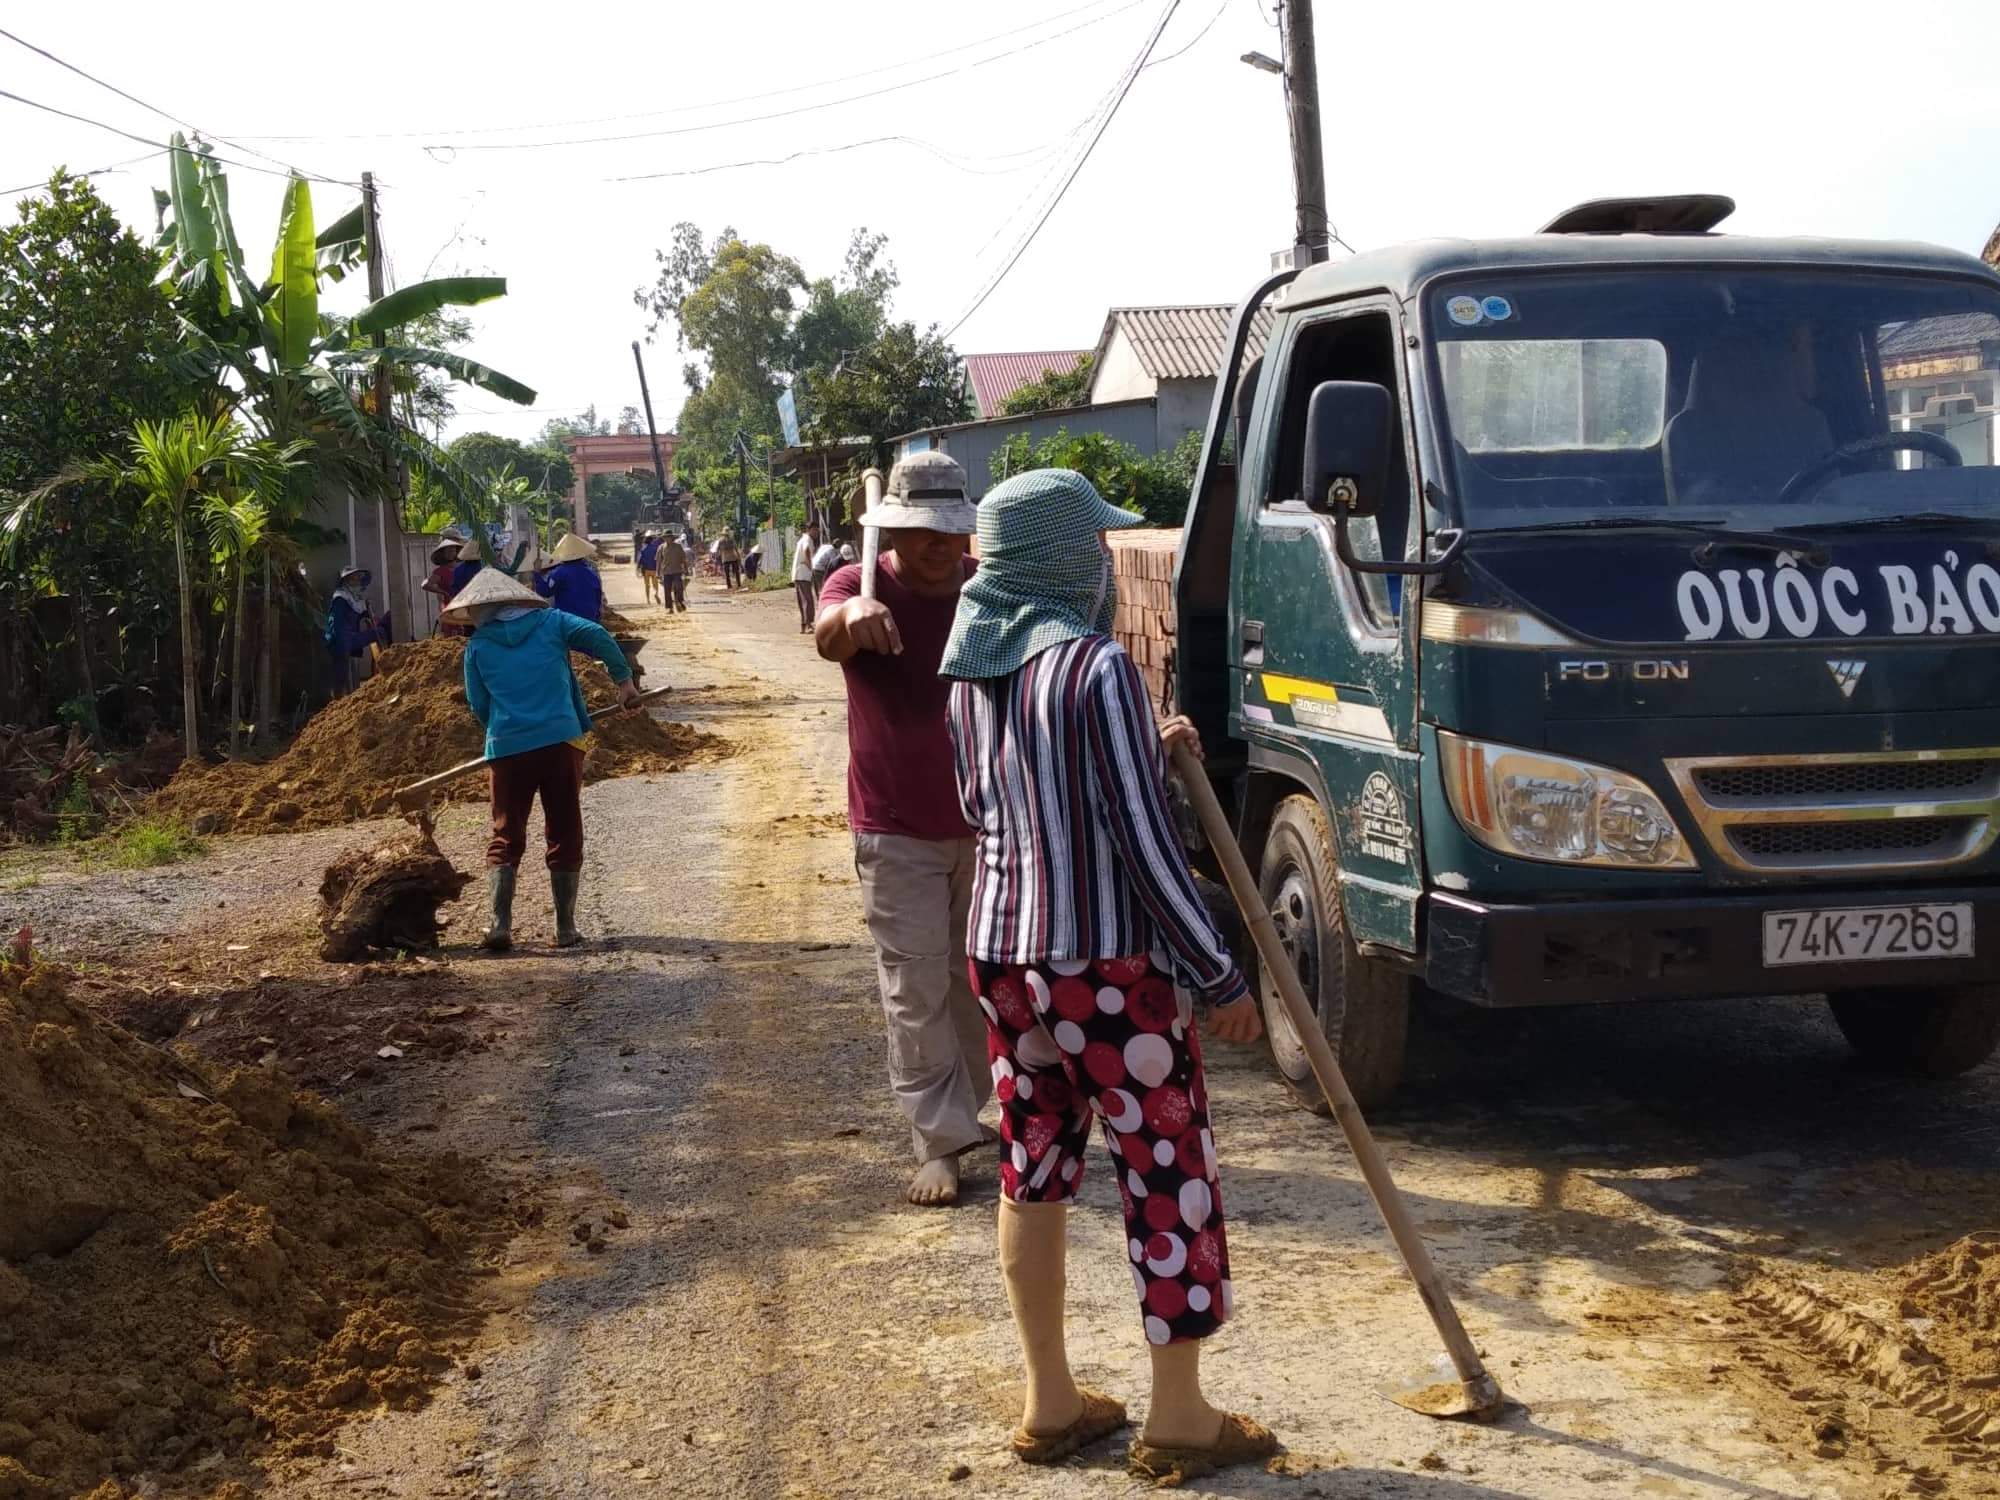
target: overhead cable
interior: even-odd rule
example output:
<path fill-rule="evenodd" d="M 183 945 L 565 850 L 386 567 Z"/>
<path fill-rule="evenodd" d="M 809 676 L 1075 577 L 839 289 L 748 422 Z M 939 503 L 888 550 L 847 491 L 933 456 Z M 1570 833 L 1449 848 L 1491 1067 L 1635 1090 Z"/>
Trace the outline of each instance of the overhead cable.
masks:
<path fill-rule="evenodd" d="M 1115 96 L 1077 160 L 1028 232 L 1016 246 L 996 275 L 989 280 L 970 306 L 943 335 L 948 339 L 974 315 L 1017 264 L 1061 201 L 1088 161 L 1146 63 L 1148 57 L 1179 6 L 1180 0 L 1169 0 L 1141 50 L 1128 67 L 1115 91 Z"/>

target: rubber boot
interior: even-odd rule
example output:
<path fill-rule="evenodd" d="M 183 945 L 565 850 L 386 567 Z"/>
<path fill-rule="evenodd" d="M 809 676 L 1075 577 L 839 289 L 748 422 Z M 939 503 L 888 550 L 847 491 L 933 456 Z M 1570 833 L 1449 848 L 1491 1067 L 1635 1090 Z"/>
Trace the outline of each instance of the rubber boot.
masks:
<path fill-rule="evenodd" d="M 518 869 L 511 866 L 488 867 L 487 880 L 491 909 L 491 923 L 482 938 L 482 947 L 490 951 L 503 952 L 511 948 L 512 909 Z"/>
<path fill-rule="evenodd" d="M 583 940 L 575 924 L 575 914 L 581 872 L 571 871 L 551 871 L 551 882 L 556 918 L 555 946 L 559 948 L 573 947 Z"/>

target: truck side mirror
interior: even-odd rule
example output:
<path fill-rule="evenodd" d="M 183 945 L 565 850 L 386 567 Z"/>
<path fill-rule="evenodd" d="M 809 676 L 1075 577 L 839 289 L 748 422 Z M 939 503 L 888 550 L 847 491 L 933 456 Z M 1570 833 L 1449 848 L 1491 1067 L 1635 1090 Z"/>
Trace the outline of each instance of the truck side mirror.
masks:
<path fill-rule="evenodd" d="M 1304 499 L 1311 510 L 1351 517 L 1375 515 L 1382 502 L 1389 468 L 1393 415 L 1389 392 L 1377 383 L 1355 381 L 1326 381 L 1316 386 L 1310 398 L 1305 432 Z"/>

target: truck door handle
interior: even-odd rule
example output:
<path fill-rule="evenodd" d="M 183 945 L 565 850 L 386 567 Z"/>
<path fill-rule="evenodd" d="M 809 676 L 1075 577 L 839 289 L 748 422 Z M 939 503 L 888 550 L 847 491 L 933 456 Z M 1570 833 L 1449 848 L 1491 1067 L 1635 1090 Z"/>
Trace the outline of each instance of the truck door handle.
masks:
<path fill-rule="evenodd" d="M 1241 645 L 1246 661 L 1254 660 L 1261 661 L 1264 649 L 1264 626 L 1262 621 L 1245 619 L 1241 622 L 1240 629 Z"/>

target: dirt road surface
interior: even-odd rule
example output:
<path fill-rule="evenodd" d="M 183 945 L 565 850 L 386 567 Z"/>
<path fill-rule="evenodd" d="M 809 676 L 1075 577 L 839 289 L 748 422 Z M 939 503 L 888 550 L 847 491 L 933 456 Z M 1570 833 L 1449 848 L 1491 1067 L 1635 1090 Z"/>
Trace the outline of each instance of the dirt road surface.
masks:
<path fill-rule="evenodd" d="M 1115 1440 L 1052 1472 L 1021 1468 L 1005 1450 L 1019 1397 L 1014 1339 L 993 1260 L 994 1166 L 976 1158 L 960 1208 L 922 1211 L 903 1203 L 906 1138 L 886 1090 L 881 1027 L 844 824 L 844 716 L 839 673 L 811 656 L 787 593 L 726 596 L 703 580 L 674 620 L 641 606 L 629 572 L 606 569 L 614 603 L 650 631 L 651 680 L 679 688 L 666 711 L 735 740 L 735 758 L 668 777 L 608 781 L 587 790 L 586 949 L 550 955 L 546 892 L 524 871 L 524 952 L 494 961 L 472 952 L 473 902 L 461 908 L 448 956 L 490 1043 L 394 1076 L 336 1080 L 351 1111 L 547 1184 L 548 1220 L 516 1243 L 484 1345 L 424 1411 L 355 1422 L 329 1461 L 273 1475 L 265 1494 L 302 1500 L 357 1496 L 1040 1497 L 1136 1494 Z M 1434 1339 L 1334 1126 L 1293 1108 L 1260 1050 L 1208 1049 L 1239 1313 L 1204 1353 L 1213 1396 L 1272 1424 L 1291 1447 L 1274 1471 L 1233 1472 L 1190 1486 L 1194 1494 L 1452 1500 L 1686 1495 L 1750 1500 L 1997 1493 L 1996 1450 L 1858 1370 L 1869 1334 L 1907 1332 L 1895 1266 L 2000 1220 L 1996 1070 L 1928 1086 L 1858 1072 L 1816 1005 L 1764 1003 L 1421 1018 L 1410 1087 L 1377 1122 L 1390 1158 L 1496 1376 L 1526 1408 L 1491 1428 L 1431 1422 L 1387 1403 L 1376 1388 L 1430 1362 Z M 137 932 L 210 932 L 215 902 L 286 885 L 270 862 L 313 866 L 342 842 L 338 832 L 226 843 L 189 877 L 107 877 L 16 893 L 62 947 L 93 902 Z M 1142 1402 L 1146 1364 L 1111 1174 L 1094 1146 L 1070 1251 L 1070 1346 L 1080 1377 Z M 1871 1320 L 1844 1352 L 1743 1290 L 1755 1279 L 1819 1295 Z M 477 859 L 478 812 L 455 809 L 440 836 L 464 868 Z M 259 903 L 262 922 L 296 922 L 304 892 Z"/>

